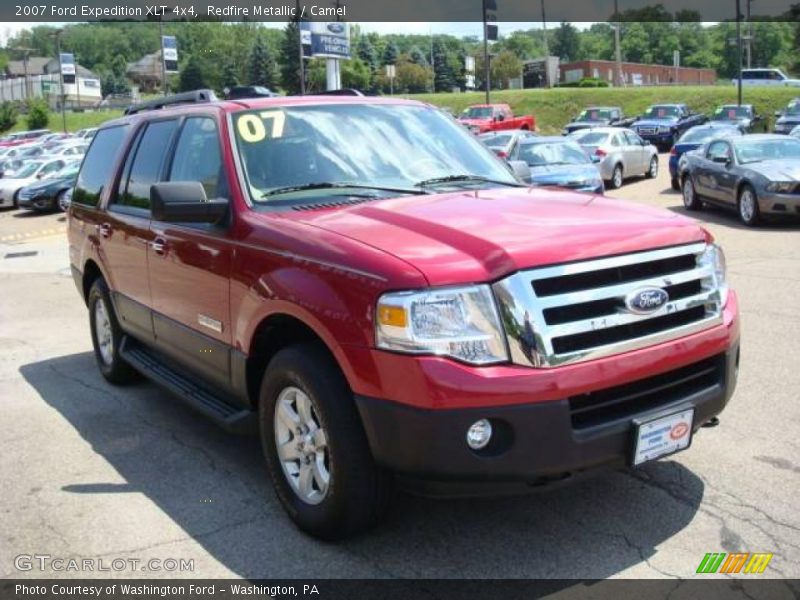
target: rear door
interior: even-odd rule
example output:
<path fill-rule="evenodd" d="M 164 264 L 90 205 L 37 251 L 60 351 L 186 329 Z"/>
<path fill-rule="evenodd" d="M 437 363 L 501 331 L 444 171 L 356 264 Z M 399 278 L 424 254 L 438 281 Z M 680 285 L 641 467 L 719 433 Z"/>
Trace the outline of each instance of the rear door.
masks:
<path fill-rule="evenodd" d="M 709 144 L 698 176 L 699 184 L 697 192 L 710 199 L 717 200 L 725 200 L 724 187 L 729 168 L 723 164 L 716 162 L 717 158 L 730 156 L 730 147 L 728 143 L 724 141 L 716 141 Z"/>
<path fill-rule="evenodd" d="M 109 201 L 106 221 L 102 226 L 101 233 L 105 238 L 103 245 L 108 260 L 112 265 L 115 302 L 123 327 L 135 335 L 149 340 L 153 339 L 152 304 L 148 274 L 148 264 L 153 235 L 150 229 L 150 186 L 159 180 L 167 152 L 178 127 L 178 120 L 173 118 L 150 121 L 140 129 L 128 151 L 118 183 Z"/>
<path fill-rule="evenodd" d="M 642 147 L 634 142 L 631 132 L 625 131 L 621 131 L 618 136 L 622 145 L 622 152 L 624 156 L 624 167 L 626 176 L 640 175 L 643 169 L 641 155 Z"/>
<path fill-rule="evenodd" d="M 649 154 L 648 146 L 644 144 L 644 140 L 639 135 L 632 131 L 625 131 L 626 142 L 630 151 L 631 155 L 635 157 L 635 171 L 629 171 L 630 175 L 637 175 L 642 173 L 647 169 L 650 157 Z"/>
<path fill-rule="evenodd" d="M 150 234 L 153 244 L 149 262 L 149 278 L 154 310 L 154 327 L 157 347 L 223 390 L 230 386 L 230 352 L 232 328 L 229 307 L 230 274 L 233 248 L 229 242 L 227 224 L 213 225 L 190 223 L 171 223 L 151 221 Z M 197 114 L 184 119 L 171 158 L 165 166 L 163 180 L 201 182 L 209 199 L 228 198 L 228 176 L 223 165 L 218 123 L 214 116 Z"/>

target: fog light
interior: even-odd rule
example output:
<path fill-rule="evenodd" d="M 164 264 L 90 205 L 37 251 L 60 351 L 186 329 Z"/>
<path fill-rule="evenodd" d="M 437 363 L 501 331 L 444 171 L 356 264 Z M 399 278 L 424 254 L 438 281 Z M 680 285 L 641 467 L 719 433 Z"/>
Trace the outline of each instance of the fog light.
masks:
<path fill-rule="evenodd" d="M 487 446 L 492 436 L 492 427 L 490 421 L 486 419 L 482 419 L 469 426 L 466 437 L 468 446 L 474 450 L 480 450 Z"/>

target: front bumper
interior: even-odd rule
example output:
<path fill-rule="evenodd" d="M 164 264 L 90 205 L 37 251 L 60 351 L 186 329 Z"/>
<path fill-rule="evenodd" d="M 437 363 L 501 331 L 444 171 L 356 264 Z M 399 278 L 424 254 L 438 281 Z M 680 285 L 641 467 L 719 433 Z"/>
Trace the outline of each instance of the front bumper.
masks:
<path fill-rule="evenodd" d="M 758 194 L 759 209 L 762 214 L 781 215 L 788 215 L 800 216 L 800 195 L 796 194 L 790 194 L 770 193 L 763 191 Z"/>
<path fill-rule="evenodd" d="M 405 486 L 419 493 L 436 496 L 489 495 L 526 492 L 540 486 L 564 482 L 602 468 L 619 468 L 631 463 L 633 420 L 694 407 L 694 431 L 724 410 L 736 386 L 739 356 L 739 324 L 735 294 L 731 293 L 723 326 L 662 345 L 659 351 L 647 349 L 572 366 L 552 369 L 526 369 L 526 376 L 479 384 L 464 380 L 460 388 L 451 381 L 428 382 L 434 403 L 449 394 L 457 397 L 475 391 L 475 396 L 485 399 L 480 404 L 464 398 L 459 408 L 429 408 L 357 394 L 356 401 L 374 457 L 379 464 L 396 472 Z M 467 428 L 479 419 L 490 419 L 495 433 L 489 445 L 481 451 L 471 450 L 466 443 Z M 650 356 L 648 371 L 638 370 L 639 376 L 602 381 L 604 370 L 627 369 Z M 575 392 L 573 375 L 581 376 L 575 368 L 594 369 L 595 381 L 589 391 Z M 508 390 L 508 399 L 517 402 L 524 396 L 529 401 L 520 403 L 486 402 L 485 398 L 498 396 L 502 385 Z M 680 382 L 695 370 L 705 369 L 709 373 L 690 387 Z M 407 388 L 415 389 L 414 373 L 403 373 Z M 670 360 L 657 360 L 657 354 L 671 351 Z M 549 384 L 534 384 L 536 378 L 549 378 Z M 609 398 L 623 398 L 617 402 L 609 404 Z M 716 341 L 704 339 L 709 332 Z M 537 398 L 537 388 L 546 390 Z M 635 396 L 639 399 L 629 402 L 628 396 Z"/>

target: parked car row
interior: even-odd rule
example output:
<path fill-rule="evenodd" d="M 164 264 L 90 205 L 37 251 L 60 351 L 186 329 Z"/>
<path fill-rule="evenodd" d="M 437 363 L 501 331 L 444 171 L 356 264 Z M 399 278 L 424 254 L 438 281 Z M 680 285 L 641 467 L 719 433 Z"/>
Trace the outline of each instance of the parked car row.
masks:
<path fill-rule="evenodd" d="M 74 184 L 81 161 L 97 128 L 87 128 L 74 133 L 54 133 L 42 130 L 14 133 L 0 138 L 0 208 L 19 207 L 40 211 L 64 209 L 68 200 L 68 192 Z"/>

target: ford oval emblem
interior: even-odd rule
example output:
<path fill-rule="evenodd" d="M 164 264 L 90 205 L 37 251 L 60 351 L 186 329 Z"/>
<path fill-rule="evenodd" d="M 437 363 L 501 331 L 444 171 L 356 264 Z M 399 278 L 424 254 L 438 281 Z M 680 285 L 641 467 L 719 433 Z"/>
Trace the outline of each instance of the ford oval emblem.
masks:
<path fill-rule="evenodd" d="M 344 23 L 336 22 L 332 22 L 327 24 L 327 29 L 332 33 L 336 34 L 340 34 L 344 31 L 345 27 Z"/>
<path fill-rule="evenodd" d="M 649 287 L 636 290 L 627 295 L 625 299 L 625 306 L 631 312 L 637 314 L 648 314 L 656 311 L 666 305 L 669 301 L 669 295 L 665 290 L 654 287 Z"/>

